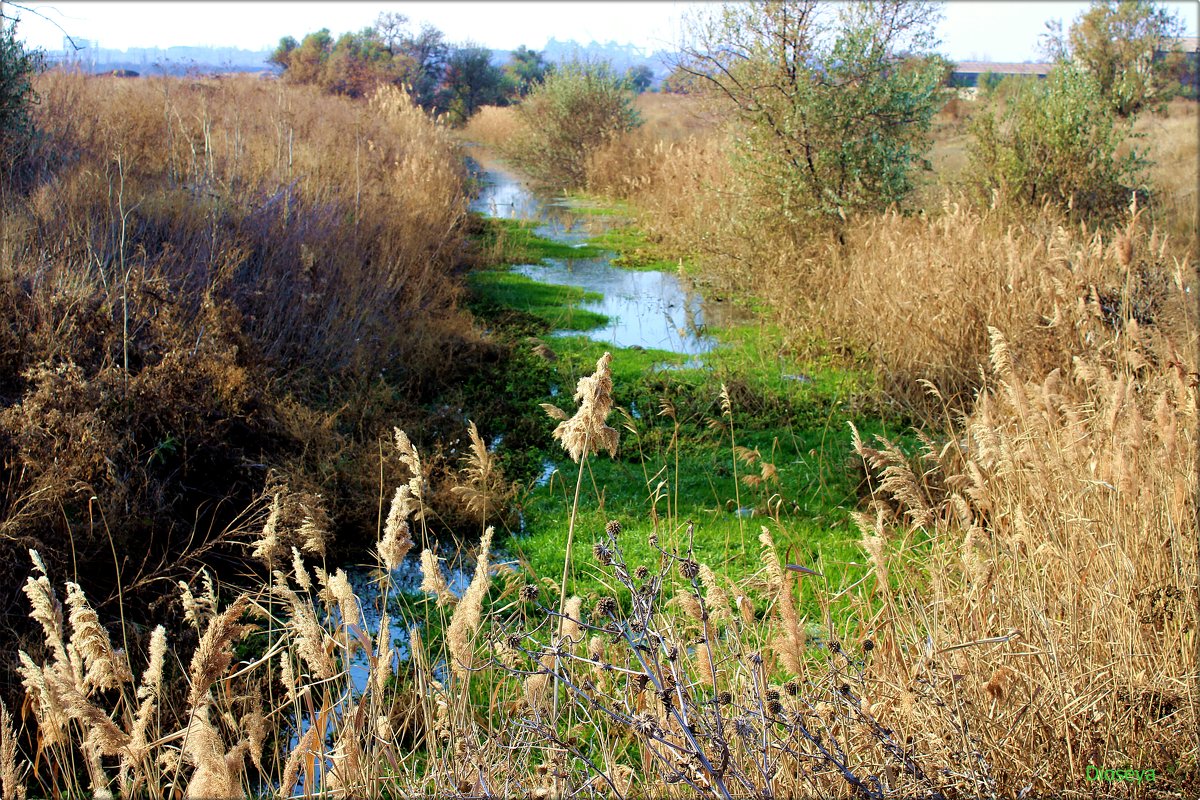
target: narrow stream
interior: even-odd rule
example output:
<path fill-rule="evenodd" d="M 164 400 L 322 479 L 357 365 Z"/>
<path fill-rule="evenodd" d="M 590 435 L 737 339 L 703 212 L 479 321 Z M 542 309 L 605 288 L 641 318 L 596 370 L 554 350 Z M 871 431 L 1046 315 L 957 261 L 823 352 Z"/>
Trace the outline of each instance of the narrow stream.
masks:
<path fill-rule="evenodd" d="M 564 334 L 581 335 L 619 347 L 653 348 L 697 357 L 716 347 L 716 340 L 705 331 L 708 324 L 722 324 L 736 320 L 736 310 L 726 303 L 707 303 L 688 280 L 673 272 L 623 269 L 612 265 L 610 255 L 596 258 L 548 259 L 545 264 L 514 265 L 513 270 L 540 282 L 572 286 L 599 293 L 603 299 L 581 303 L 582 307 L 607 315 L 608 325 L 585 332 L 559 332 Z M 470 207 L 486 216 L 534 221 L 537 235 L 579 247 L 614 223 L 611 217 L 579 213 L 565 200 L 539 196 L 508 169 L 482 154 L 468 160 L 468 166 L 481 189 Z M 346 572 L 361 600 L 368 631 L 374 637 L 381 621 L 379 585 L 365 567 L 346 567 Z M 422 577 L 416 552 L 392 576 L 393 592 L 418 593 Z M 444 564 L 444 571 L 451 589 L 461 597 L 473 575 L 473 563 Z M 392 647 L 401 661 L 409 657 L 406 621 L 397 615 L 391 618 Z M 356 688 L 363 691 L 368 675 L 366 655 L 358 652 L 349 668 Z M 497 564 L 506 560 L 498 553 Z"/>
<path fill-rule="evenodd" d="M 557 335 L 581 335 L 618 347 L 637 347 L 691 355 L 707 353 L 718 343 L 707 331 L 707 325 L 726 325 L 741 318 L 733 304 L 705 301 L 693 283 L 676 272 L 625 269 L 611 264 L 611 254 L 595 258 L 547 259 L 545 263 L 513 266 L 513 271 L 543 283 L 576 287 L 600 294 L 602 299 L 582 302 L 579 307 L 608 316 L 608 325 L 584 332 L 564 331 Z M 469 161 L 481 191 L 470 208 L 487 216 L 535 221 L 538 235 L 561 242 L 580 246 L 613 224 L 613 217 L 579 213 L 566 199 L 541 197 L 503 166 L 482 155 Z"/>

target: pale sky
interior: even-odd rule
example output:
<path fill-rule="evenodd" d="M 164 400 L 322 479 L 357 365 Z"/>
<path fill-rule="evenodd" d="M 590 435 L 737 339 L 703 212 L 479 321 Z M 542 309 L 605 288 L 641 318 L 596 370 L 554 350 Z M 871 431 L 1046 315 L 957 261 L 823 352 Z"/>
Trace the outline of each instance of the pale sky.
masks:
<path fill-rule="evenodd" d="M 518 2 L 485 1 L 417 2 L 113 2 L 109 0 L 22 3 L 59 23 L 70 35 L 85 38 L 106 49 L 184 45 L 272 49 L 285 34 L 298 38 L 326 26 L 335 35 L 369 26 L 382 10 L 404 13 L 416 25 L 426 21 L 443 31 L 450 42 L 470 41 L 496 49 L 513 49 L 522 44 L 538 50 L 550 39 L 629 43 L 650 50 L 676 48 L 682 16 L 689 8 L 706 4 L 670 0 L 609 2 L 558 1 Z M 1069 22 L 1090 4 L 1086 2 L 1000 2 L 989 0 L 954 0 L 945 5 L 945 18 L 940 28 L 941 52 L 955 60 L 1027 61 L 1040 59 L 1036 41 L 1050 18 Z M 29 45 L 50 49 L 62 48 L 62 32 L 48 22 L 7 2 L 3 11 L 21 15 L 18 33 Z M 1196 36 L 1199 5 L 1194 2 L 1163 3 L 1185 20 L 1185 35 Z"/>

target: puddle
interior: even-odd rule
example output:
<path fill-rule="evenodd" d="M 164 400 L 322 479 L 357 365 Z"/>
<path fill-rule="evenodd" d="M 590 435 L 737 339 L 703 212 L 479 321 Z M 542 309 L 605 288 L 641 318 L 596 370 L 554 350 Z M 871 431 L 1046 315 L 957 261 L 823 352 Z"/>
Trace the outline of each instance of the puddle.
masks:
<path fill-rule="evenodd" d="M 409 628 L 412 623 L 395 608 L 395 598 L 401 594 L 425 596 L 419 589 L 423 577 L 418 556 L 410 556 L 392 573 L 390 593 L 393 602 L 389 615 L 390 639 L 395 668 L 397 662 L 409 659 Z M 360 600 L 367 631 L 374 638 L 378 633 L 382 620 L 383 601 L 378 570 L 362 566 L 344 567 L 350 583 Z M 449 564 L 443 561 L 441 565 L 443 574 L 452 593 L 461 598 L 466 591 L 474 575 L 475 566 L 474 562 Z M 365 653 L 358 649 L 348 667 L 356 691 L 365 691 L 368 674 L 368 660 Z M 501 552 L 493 552 L 491 572 L 517 565 Z"/>
<path fill-rule="evenodd" d="M 608 257 L 570 260 L 549 260 L 546 264 L 514 266 L 513 271 L 539 282 L 572 286 L 601 294 L 601 299 L 581 301 L 578 307 L 606 315 L 610 319 L 608 325 L 583 332 L 556 332 L 555 335 L 580 335 L 620 347 L 639 347 L 692 355 L 708 352 L 716 346 L 716 340 L 705 332 L 705 308 L 701 296 L 684 285 L 676 275 L 657 271 L 631 271 L 611 266 Z"/>
<path fill-rule="evenodd" d="M 544 459 L 542 465 L 542 472 L 535 481 L 535 485 L 540 487 L 547 486 L 558 469 L 554 462 L 548 459 Z"/>

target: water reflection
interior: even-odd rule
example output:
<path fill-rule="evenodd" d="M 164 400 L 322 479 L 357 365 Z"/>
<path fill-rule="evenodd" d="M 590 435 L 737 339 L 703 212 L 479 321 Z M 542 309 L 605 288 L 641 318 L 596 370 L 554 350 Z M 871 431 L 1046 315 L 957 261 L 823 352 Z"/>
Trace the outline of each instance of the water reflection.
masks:
<path fill-rule="evenodd" d="M 594 340 L 620 347 L 652 348 L 691 355 L 703 354 L 716 347 L 716 340 L 706 333 L 706 325 L 724 325 L 736 322 L 742 315 L 730 304 L 706 301 L 691 283 L 674 272 L 631 270 L 613 266 L 608 256 L 596 258 L 548 259 L 544 264 L 516 266 L 514 271 L 540 282 L 577 287 L 600 294 L 602 299 L 582 302 L 579 307 L 606 315 L 610 324 L 582 334 Z M 479 194 L 471 208 L 488 216 L 536 221 L 538 234 L 562 242 L 580 244 L 612 224 L 612 218 L 575 213 L 565 201 L 540 195 L 496 162 L 471 161 L 472 173 L 479 186 Z"/>

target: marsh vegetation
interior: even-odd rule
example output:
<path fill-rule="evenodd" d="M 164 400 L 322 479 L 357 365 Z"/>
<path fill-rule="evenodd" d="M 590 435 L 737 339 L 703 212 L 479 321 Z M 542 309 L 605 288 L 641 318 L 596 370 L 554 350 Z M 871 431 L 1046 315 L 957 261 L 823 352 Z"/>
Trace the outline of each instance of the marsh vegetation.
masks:
<path fill-rule="evenodd" d="M 243 796 L 840 797 L 1190 796 L 1200 790 L 1198 697 L 1196 104 L 1180 98 L 1125 119 L 1083 71 L 961 98 L 941 85 L 924 7 L 888 2 L 847 12 L 801 2 L 748 8 L 699 28 L 674 84 L 693 91 L 637 95 L 608 70 L 583 63 L 527 84 L 516 107 L 484 106 L 457 129 L 385 80 L 352 95 L 300 80 L 111 78 L 31 71 L 6 147 L 0 227 L 0 559 L 14 579 L 3 591 L 1 796 L 239 797 Z M 728 28 L 783 36 L 791 62 Z M 1153 770 L 1154 782 L 1096 782 L 1093 771 Z M 1046 104 L 1081 122 L 1064 132 Z M 852 117 L 861 138 L 837 135 Z"/>

